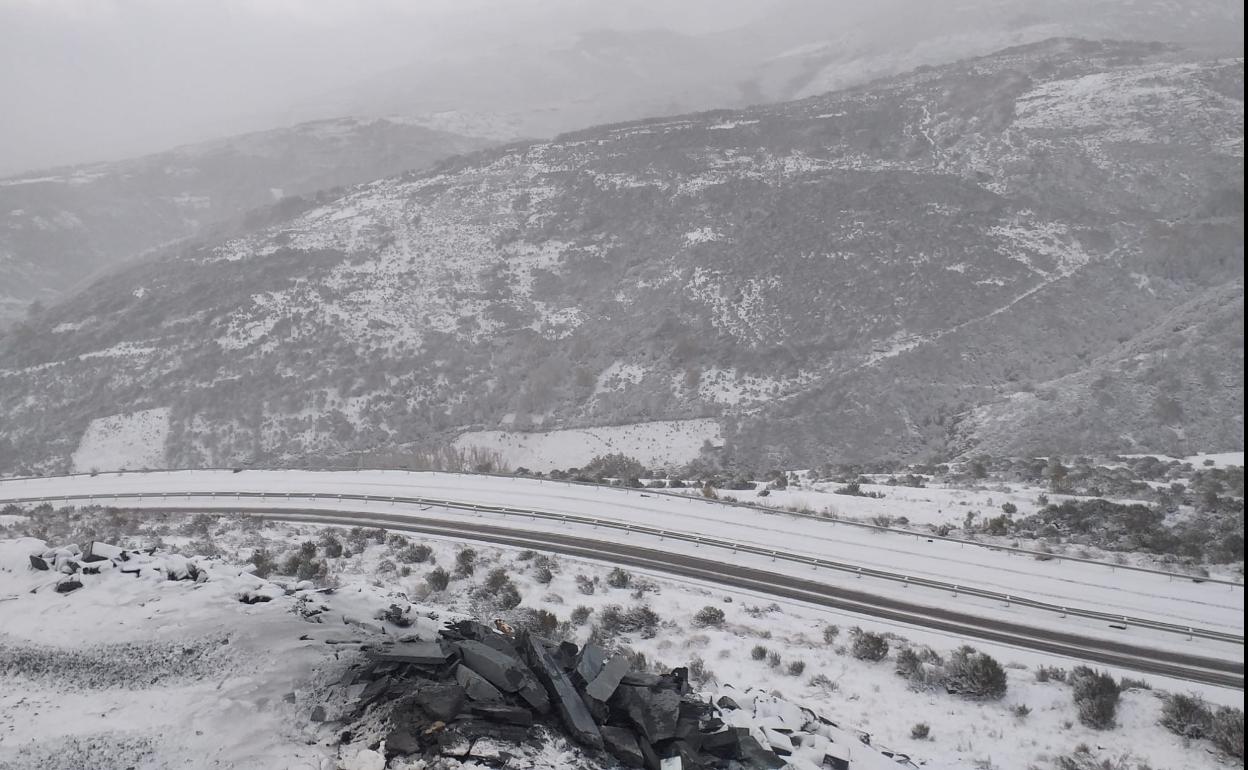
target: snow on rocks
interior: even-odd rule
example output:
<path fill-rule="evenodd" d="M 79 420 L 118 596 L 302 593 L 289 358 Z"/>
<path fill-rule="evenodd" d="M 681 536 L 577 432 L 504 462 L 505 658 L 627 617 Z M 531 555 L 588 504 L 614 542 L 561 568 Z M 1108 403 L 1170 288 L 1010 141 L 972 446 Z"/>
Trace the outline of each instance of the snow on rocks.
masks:
<path fill-rule="evenodd" d="M 723 686 L 719 699 L 693 691 L 685 668 L 656 673 L 632 670 L 627 656 L 610 654 L 591 641 L 580 648 L 571 642 L 544 639 L 525 631 L 496 630 L 473 620 L 450 621 L 425 642 L 408 635 L 401 641 L 378 639 L 362 648 L 365 658 L 352 664 L 312 710 L 342 742 L 340 769 L 378 761 L 373 752 L 393 767 L 502 767 L 516 770 L 552 766 L 541 757 L 552 747 L 577 759 L 557 766 L 593 767 L 622 766 L 667 770 L 738 768 L 742 770 L 894 768 L 910 761 L 904 755 L 872 749 L 868 735 L 846 730 L 808 710 L 765 692 Z"/>

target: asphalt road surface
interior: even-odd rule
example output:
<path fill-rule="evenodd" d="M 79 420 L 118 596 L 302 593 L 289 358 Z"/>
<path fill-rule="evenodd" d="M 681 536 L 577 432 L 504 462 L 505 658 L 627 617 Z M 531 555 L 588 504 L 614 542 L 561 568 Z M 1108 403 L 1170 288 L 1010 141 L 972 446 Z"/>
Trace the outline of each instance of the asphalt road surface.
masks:
<path fill-rule="evenodd" d="M 916 604 L 813 580 L 736 565 L 721 559 L 704 558 L 611 540 L 587 538 L 542 531 L 529 532 L 495 525 L 365 511 L 307 508 L 275 508 L 236 503 L 228 506 L 176 506 L 170 510 L 193 513 L 245 513 L 271 519 L 312 523 L 383 526 L 390 529 L 546 551 L 621 565 L 631 566 L 894 621 L 960 636 L 1070 657 L 1075 659 L 1191 681 L 1244 689 L 1244 662 L 1209 658 L 980 617 L 939 607 Z"/>

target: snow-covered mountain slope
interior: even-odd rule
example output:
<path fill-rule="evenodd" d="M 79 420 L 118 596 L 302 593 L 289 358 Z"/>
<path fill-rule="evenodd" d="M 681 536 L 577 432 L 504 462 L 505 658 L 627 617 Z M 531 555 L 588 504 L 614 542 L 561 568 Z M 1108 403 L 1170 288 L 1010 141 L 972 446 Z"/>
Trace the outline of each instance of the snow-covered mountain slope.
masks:
<path fill-rule="evenodd" d="M 0 466 L 65 467 L 93 419 L 167 407 L 166 462 L 177 466 L 372 454 L 394 460 L 409 448 L 447 442 L 468 430 L 558 428 L 704 417 L 719 419 L 728 455 L 781 465 L 846 458 L 919 455 L 984 446 L 1081 451 L 1087 440 L 1082 417 L 1062 410 L 1030 434 L 1009 421 L 980 419 L 958 432 L 967 411 L 1085 370 L 1135 344 L 1163 351 L 1175 345 L 1162 321 L 1203 294 L 1230 318 L 1242 304 L 1242 60 L 1202 60 L 1162 45 L 1054 40 L 798 102 L 609 126 L 455 159 L 435 169 L 360 186 L 341 198 L 250 234 L 164 254 L 34 318 L 0 342 Z M 1176 453 L 1242 447 L 1242 377 L 1231 334 L 1225 356 L 1201 356 L 1202 371 L 1149 387 L 1184 406 L 1180 413 L 1128 409 L 1099 444 Z M 1124 367 L 1101 367 L 1134 394 Z"/>
<path fill-rule="evenodd" d="M 0 180 L 0 326 L 22 315 L 32 300 L 49 301 L 96 271 L 216 224 L 231 221 L 254 209 L 273 209 L 288 215 L 303 203 L 283 199 L 417 169 L 453 154 L 480 148 L 484 142 L 399 121 L 345 119 L 326 120 L 198 144 L 132 160 L 56 169 Z"/>

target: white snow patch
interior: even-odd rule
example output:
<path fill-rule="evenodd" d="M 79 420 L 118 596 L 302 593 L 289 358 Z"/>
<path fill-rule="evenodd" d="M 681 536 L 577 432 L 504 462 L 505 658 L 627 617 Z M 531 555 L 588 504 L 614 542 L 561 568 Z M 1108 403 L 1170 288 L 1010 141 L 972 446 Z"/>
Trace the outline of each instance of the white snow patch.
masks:
<path fill-rule="evenodd" d="M 706 441 L 716 444 L 722 441 L 720 426 L 714 419 L 701 419 L 645 422 L 628 425 L 570 429 L 541 432 L 476 431 L 463 434 L 453 443 L 457 449 L 479 448 L 499 452 L 507 465 L 543 471 L 582 466 L 596 456 L 611 453 L 623 453 L 648 466 L 680 465 L 695 459 Z"/>
<path fill-rule="evenodd" d="M 164 447 L 169 428 L 170 408 L 162 407 L 126 414 L 120 414 L 94 419 L 85 430 L 77 448 L 71 457 L 75 472 L 106 471 L 164 467 Z"/>

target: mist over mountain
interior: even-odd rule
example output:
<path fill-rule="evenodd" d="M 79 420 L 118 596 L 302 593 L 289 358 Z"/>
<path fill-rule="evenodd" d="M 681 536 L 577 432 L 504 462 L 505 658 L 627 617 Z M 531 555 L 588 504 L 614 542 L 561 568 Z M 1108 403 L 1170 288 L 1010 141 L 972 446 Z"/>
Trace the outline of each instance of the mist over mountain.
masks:
<path fill-rule="evenodd" d="M 487 142 L 393 120 L 340 119 L 321 121 L 187 146 L 123 162 L 72 166 L 0 180 L 0 326 L 22 316 L 32 301 L 50 302 L 100 271 L 158 247 L 230 221 L 247 227 L 242 215 L 260 209 L 299 206 L 283 199 L 356 183 L 428 165 L 435 160 L 485 146 Z"/>
<path fill-rule="evenodd" d="M 1243 62 L 1164 45 L 1059 39 L 1018 47 L 798 101 L 604 126 L 456 158 L 431 169 L 368 183 L 247 234 L 172 247 L 30 318 L 0 342 L 0 458 L 5 468 L 65 469 L 91 421 L 142 410 L 162 419 L 160 462 L 176 466 L 395 456 L 476 430 L 573 427 L 701 417 L 716 420 L 723 433 L 722 462 L 786 464 L 886 457 L 922 458 L 980 451 L 1191 450 L 1242 446 Z"/>

